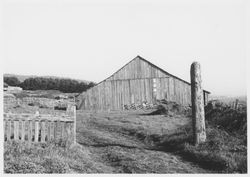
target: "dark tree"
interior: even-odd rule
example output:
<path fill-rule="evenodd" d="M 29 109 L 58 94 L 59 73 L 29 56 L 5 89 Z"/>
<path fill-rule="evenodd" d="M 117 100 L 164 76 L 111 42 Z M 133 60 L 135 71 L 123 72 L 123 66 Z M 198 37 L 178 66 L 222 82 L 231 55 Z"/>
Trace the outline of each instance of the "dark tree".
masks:
<path fill-rule="evenodd" d="M 19 78 L 13 77 L 4 77 L 4 82 L 8 84 L 10 86 L 19 86 L 20 82 L 18 79 Z"/>
<path fill-rule="evenodd" d="M 91 82 L 88 84 L 87 84 L 83 82 L 79 82 L 75 80 L 69 79 L 59 79 L 49 78 L 37 77 L 35 78 L 29 78 L 27 79 L 22 83 L 19 85 L 25 90 L 58 90 L 67 93 L 79 93 L 87 90 L 95 85 L 95 83 Z"/>

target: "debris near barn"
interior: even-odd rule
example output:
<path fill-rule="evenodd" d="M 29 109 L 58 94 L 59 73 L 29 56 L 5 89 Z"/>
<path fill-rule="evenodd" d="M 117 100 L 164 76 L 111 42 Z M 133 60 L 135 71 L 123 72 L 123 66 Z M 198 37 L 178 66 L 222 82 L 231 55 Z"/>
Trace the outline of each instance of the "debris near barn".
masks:
<path fill-rule="evenodd" d="M 149 103 L 147 101 L 143 101 L 140 105 L 140 103 L 136 104 L 134 103 L 129 105 L 125 104 L 123 108 L 123 110 L 146 110 L 155 109 L 157 106 L 157 104 Z"/>
<path fill-rule="evenodd" d="M 156 110 L 148 114 L 149 115 L 165 115 L 171 117 L 175 115 L 184 115 L 185 117 L 187 116 L 191 116 L 191 107 L 189 106 L 184 106 L 175 102 L 171 101 L 169 101 L 162 99 L 164 100 L 159 100 L 157 103 Z"/>

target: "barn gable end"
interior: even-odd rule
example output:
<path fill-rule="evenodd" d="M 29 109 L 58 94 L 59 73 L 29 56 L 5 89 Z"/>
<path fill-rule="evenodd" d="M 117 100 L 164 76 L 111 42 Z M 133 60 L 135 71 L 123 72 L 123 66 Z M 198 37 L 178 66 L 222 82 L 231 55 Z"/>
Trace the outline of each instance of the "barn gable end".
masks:
<path fill-rule="evenodd" d="M 138 56 L 132 60 L 112 75 L 98 84 L 92 88 L 81 94 L 78 98 L 78 108 L 86 110 L 119 110 L 131 105 L 132 104 L 137 104 L 147 103 L 152 104 L 159 100 L 164 99 L 170 101 L 174 101 L 180 104 L 185 105 L 191 105 L 191 88 L 189 83 L 175 76 L 170 74 L 146 60 L 139 56 Z M 205 102 L 206 104 L 208 92 L 204 90 Z"/>

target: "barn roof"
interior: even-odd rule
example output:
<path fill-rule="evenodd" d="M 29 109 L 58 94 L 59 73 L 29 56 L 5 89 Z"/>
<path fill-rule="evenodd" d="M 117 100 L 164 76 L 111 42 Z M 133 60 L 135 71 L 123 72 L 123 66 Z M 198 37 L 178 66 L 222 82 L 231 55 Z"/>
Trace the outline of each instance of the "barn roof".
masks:
<path fill-rule="evenodd" d="M 121 70 L 134 60 L 136 59 L 140 59 L 146 62 L 152 66 L 158 69 L 164 73 L 172 77 L 174 77 L 174 78 L 179 80 L 189 85 L 191 85 L 190 83 L 178 77 L 167 72 L 161 68 L 157 66 L 145 59 L 138 55 L 139 56 L 137 56 L 127 63 L 122 67 L 110 76 L 97 84 L 98 85 L 103 82 L 110 78 Z M 203 91 L 207 93 L 210 94 L 210 92 L 206 90 Z"/>

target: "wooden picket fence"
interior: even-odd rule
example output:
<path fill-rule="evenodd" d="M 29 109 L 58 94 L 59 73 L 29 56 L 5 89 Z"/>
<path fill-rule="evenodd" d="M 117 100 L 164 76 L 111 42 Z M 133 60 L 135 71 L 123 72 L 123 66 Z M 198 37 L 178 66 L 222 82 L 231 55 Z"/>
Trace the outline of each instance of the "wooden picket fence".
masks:
<path fill-rule="evenodd" d="M 65 140 L 71 143 L 76 143 L 76 121 L 75 114 L 71 115 L 62 115 L 58 116 L 52 115 L 20 114 L 12 114 L 4 113 L 4 137 L 5 141 L 14 140 L 26 141 L 33 142 L 45 142 L 53 140 Z"/>

